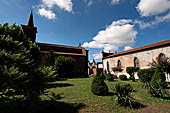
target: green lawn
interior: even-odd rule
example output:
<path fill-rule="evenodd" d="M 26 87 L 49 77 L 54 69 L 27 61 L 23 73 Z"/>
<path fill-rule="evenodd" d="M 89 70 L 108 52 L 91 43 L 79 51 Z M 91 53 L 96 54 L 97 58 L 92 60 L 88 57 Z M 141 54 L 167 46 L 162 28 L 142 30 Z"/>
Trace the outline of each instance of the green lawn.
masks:
<path fill-rule="evenodd" d="M 110 82 L 106 81 L 107 84 L 109 88 L 109 92 L 112 92 L 111 88 L 113 87 L 115 83 L 120 82 L 127 83 L 131 84 L 136 92 L 135 92 L 131 95 L 139 102 L 145 106 L 144 108 L 140 109 L 132 109 L 124 107 L 120 107 L 120 106 L 116 104 L 112 97 L 113 96 L 96 96 L 91 93 L 91 86 L 92 78 L 78 78 L 74 79 L 69 79 L 61 81 L 58 81 L 52 84 L 53 88 L 50 89 L 50 91 L 57 93 L 55 94 L 60 94 L 60 95 L 62 98 L 56 101 L 72 104 L 75 104 L 80 105 L 79 110 L 78 112 L 83 113 L 87 112 L 92 113 L 114 113 L 135 112 L 139 112 L 162 113 L 170 113 L 170 100 L 164 100 L 164 101 L 157 98 L 151 96 L 146 89 L 142 88 L 142 83 L 138 81 L 138 82 L 125 81 L 121 81 L 117 80 L 113 82 Z M 46 99 L 46 97 L 41 97 L 44 99 Z"/>
<path fill-rule="evenodd" d="M 48 97 L 50 94 L 50 92 L 54 92 L 56 94 L 60 94 L 61 98 L 56 101 L 57 100 L 51 100 L 46 96 L 41 96 L 42 100 L 40 101 L 30 103 L 24 102 L 25 103 L 14 101 L 15 102 L 5 103 L 5 104 L 0 102 L 0 113 L 127 113 L 159 113 L 170 113 L 170 100 L 160 100 L 159 98 L 155 98 L 150 95 L 147 91 L 146 89 L 142 88 L 142 83 L 140 82 L 123 81 L 115 80 L 114 82 L 110 82 L 106 81 L 107 84 L 109 88 L 109 92 L 112 92 L 111 88 L 115 85 L 113 84 L 120 82 L 127 83 L 131 84 L 136 92 L 133 92 L 132 95 L 136 100 L 138 102 L 144 105 L 145 107 L 141 109 L 131 109 L 127 107 L 121 107 L 114 101 L 112 96 L 96 96 L 91 93 L 91 86 L 92 78 L 76 78 L 74 79 L 60 80 L 53 83 L 49 85 L 49 91 Z M 169 91 L 170 93 L 170 88 Z"/>

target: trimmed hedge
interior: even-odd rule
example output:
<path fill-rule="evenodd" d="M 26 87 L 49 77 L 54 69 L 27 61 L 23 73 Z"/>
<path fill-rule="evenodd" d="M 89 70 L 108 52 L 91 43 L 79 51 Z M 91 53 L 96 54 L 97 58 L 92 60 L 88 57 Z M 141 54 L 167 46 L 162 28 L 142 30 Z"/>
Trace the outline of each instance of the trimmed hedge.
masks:
<path fill-rule="evenodd" d="M 138 70 L 137 74 L 141 82 L 146 83 L 151 81 L 152 79 L 153 74 L 154 76 L 155 70 L 152 68 L 148 68 L 150 69 L 142 69 Z"/>
<path fill-rule="evenodd" d="M 93 79 L 91 86 L 91 91 L 93 94 L 102 96 L 103 95 L 107 95 L 108 93 L 108 87 L 104 81 L 101 76 L 95 76 Z"/>
<path fill-rule="evenodd" d="M 127 76 L 125 75 L 119 75 L 119 79 L 122 80 L 127 80 Z"/>

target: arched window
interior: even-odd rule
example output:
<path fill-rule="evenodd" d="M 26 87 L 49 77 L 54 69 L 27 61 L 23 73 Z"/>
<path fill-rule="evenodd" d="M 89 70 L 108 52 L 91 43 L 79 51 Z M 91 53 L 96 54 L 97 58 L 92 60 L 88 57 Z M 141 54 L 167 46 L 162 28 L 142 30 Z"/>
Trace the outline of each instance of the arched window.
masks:
<path fill-rule="evenodd" d="M 161 53 L 159 55 L 160 60 L 164 60 L 166 58 L 165 54 Z"/>
<path fill-rule="evenodd" d="M 117 67 L 120 68 L 121 68 L 121 61 L 119 59 L 117 62 Z"/>
<path fill-rule="evenodd" d="M 139 68 L 139 61 L 137 57 L 135 57 L 134 60 L 134 67 Z"/>

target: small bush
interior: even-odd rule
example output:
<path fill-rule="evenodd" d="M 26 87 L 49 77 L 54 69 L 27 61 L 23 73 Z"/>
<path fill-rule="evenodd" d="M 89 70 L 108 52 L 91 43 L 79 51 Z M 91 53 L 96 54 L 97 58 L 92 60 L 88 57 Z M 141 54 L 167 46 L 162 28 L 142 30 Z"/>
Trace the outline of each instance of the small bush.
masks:
<path fill-rule="evenodd" d="M 127 76 L 125 75 L 119 75 L 119 79 L 122 80 L 127 80 Z"/>
<path fill-rule="evenodd" d="M 165 87 L 166 89 L 167 85 L 163 80 L 159 79 L 157 80 L 153 83 L 150 85 L 150 92 L 152 96 L 160 98 L 166 98 L 164 97 L 168 96 L 168 92 L 164 89 Z"/>
<path fill-rule="evenodd" d="M 159 79 L 163 81 L 161 82 L 164 82 L 164 84 L 168 84 L 164 81 L 166 80 L 165 74 L 163 72 L 156 70 L 152 78 L 151 83 L 151 84 L 155 84 Z M 166 85 L 164 88 L 166 88 L 168 86 Z"/>
<path fill-rule="evenodd" d="M 104 80 L 106 78 L 104 74 L 102 73 L 101 72 L 100 77 Z"/>
<path fill-rule="evenodd" d="M 151 81 L 152 77 L 153 76 L 155 71 L 154 70 L 153 68 L 148 68 L 150 69 L 142 69 L 138 70 L 137 74 L 141 82 L 145 83 L 144 84 L 143 86 L 145 87 L 149 87 L 149 82 Z"/>
<path fill-rule="evenodd" d="M 111 81 L 115 80 L 114 79 L 113 76 L 109 73 L 107 74 L 105 74 L 106 80 Z"/>
<path fill-rule="evenodd" d="M 95 76 L 93 79 L 91 86 L 91 92 L 96 95 L 107 95 L 108 93 L 108 87 L 104 81 L 101 77 L 102 76 Z"/>
<path fill-rule="evenodd" d="M 116 97 L 115 99 L 119 105 L 120 104 L 122 106 L 126 106 L 135 107 L 136 103 L 134 99 L 131 97 L 131 93 L 133 92 L 133 88 L 128 84 L 128 85 L 123 84 L 119 84 L 119 83 L 115 85 L 113 90 Z"/>
<path fill-rule="evenodd" d="M 118 79 L 117 75 L 113 75 L 114 80 L 115 79 Z"/>
<path fill-rule="evenodd" d="M 137 70 L 140 68 L 132 67 L 128 67 L 127 66 L 126 71 L 130 76 L 130 79 L 133 81 L 135 81 L 134 73 L 138 71 Z"/>

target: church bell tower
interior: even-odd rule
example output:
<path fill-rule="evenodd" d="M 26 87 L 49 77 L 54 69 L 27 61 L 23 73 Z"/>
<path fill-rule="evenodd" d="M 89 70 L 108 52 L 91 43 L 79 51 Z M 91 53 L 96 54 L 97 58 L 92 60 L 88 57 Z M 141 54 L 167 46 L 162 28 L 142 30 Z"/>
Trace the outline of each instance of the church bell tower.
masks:
<path fill-rule="evenodd" d="M 30 38 L 31 41 L 34 42 L 36 41 L 36 39 L 37 27 L 34 27 L 34 24 L 32 11 L 31 11 L 27 24 L 28 25 L 21 25 L 24 32 L 27 37 Z"/>

